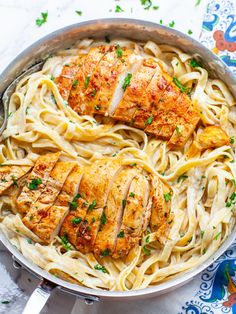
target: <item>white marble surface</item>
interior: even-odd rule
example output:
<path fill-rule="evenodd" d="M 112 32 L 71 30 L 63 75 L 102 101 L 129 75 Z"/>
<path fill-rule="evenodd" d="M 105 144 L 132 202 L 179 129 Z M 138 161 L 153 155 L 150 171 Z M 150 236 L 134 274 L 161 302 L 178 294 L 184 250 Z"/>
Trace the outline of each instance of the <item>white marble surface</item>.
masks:
<path fill-rule="evenodd" d="M 159 10 L 145 10 L 141 5 L 139 0 L 123 0 L 119 1 L 111 0 L 88 0 L 84 1 L 62 0 L 42 0 L 38 1 L 34 0 L 0 0 L 0 71 L 2 71 L 11 60 L 21 51 L 36 40 L 53 31 L 64 26 L 82 21 L 107 17 L 124 17 L 144 19 L 155 22 L 162 20 L 164 25 L 174 21 L 175 23 L 174 27 L 179 30 L 186 33 L 191 29 L 193 33 L 192 36 L 198 39 L 200 34 L 203 16 L 206 6 L 207 0 L 202 0 L 199 6 L 195 6 L 196 0 L 153 0 L 153 5 L 159 5 Z M 187 290 L 192 289 L 193 293 L 197 278 L 186 286 L 166 295 L 152 299 L 133 302 L 102 302 L 89 306 L 69 295 L 63 294 L 57 291 L 53 295 L 43 310 L 43 313 L 55 313 L 59 314 L 74 313 L 92 313 L 96 314 L 109 313 L 116 314 L 120 313 L 171 314 L 177 313 L 177 309 L 173 309 L 172 303 L 176 305 L 181 311 L 181 298 Z M 25 303 L 32 292 L 39 280 L 24 270 L 14 268 L 10 254 L 0 244 L 0 313 L 21 313 Z M 38 28 L 35 23 L 36 18 L 40 16 L 40 12 L 48 11 L 48 19 L 47 23 Z M 117 4 L 126 12 L 118 13 L 114 13 Z M 82 16 L 76 15 L 75 10 L 82 10 Z M 10 304 L 1 304 L 5 300 L 10 301 Z"/>

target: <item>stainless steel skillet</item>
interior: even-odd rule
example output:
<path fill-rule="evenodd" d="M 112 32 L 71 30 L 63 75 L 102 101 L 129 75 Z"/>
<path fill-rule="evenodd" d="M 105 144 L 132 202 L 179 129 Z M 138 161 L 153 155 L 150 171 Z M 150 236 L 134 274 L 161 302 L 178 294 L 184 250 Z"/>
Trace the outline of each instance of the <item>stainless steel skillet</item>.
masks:
<path fill-rule="evenodd" d="M 154 23 L 147 22 L 139 20 L 121 19 L 103 19 L 90 21 L 69 26 L 48 35 L 35 43 L 17 56 L 10 64 L 0 76 L 0 100 L 9 85 L 20 75 L 32 66 L 44 60 L 50 55 L 61 49 L 70 47 L 79 39 L 88 37 L 101 38 L 105 36 L 118 37 L 124 37 L 139 41 L 143 41 L 152 40 L 158 43 L 163 43 L 175 46 L 190 54 L 195 55 L 209 72 L 212 78 L 220 78 L 227 84 L 236 98 L 236 80 L 233 75 L 224 63 L 210 51 L 193 39 L 179 32 Z M 39 313 L 49 297 L 51 292 L 55 288 L 60 289 L 73 294 L 82 299 L 88 304 L 100 300 L 128 300 L 144 298 L 162 294 L 170 291 L 187 282 L 207 267 L 225 251 L 234 240 L 236 228 L 234 228 L 233 232 L 217 251 L 206 261 L 202 264 L 188 272 L 181 274 L 177 277 L 162 284 L 141 290 L 122 292 L 106 291 L 96 290 L 78 286 L 64 281 L 39 268 L 26 259 L 9 241 L 1 232 L 0 235 L 0 240 L 11 253 L 16 263 L 27 269 L 40 278 L 41 282 L 32 295 L 26 306 L 24 313 L 30 314 Z M 5 111 L 7 111 L 7 107 L 8 93 L 4 95 Z"/>

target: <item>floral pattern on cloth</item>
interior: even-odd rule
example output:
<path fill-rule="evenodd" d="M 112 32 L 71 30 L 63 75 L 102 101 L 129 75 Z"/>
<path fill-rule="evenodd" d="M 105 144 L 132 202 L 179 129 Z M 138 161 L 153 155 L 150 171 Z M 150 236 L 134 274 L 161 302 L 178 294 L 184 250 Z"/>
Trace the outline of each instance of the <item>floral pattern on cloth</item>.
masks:
<path fill-rule="evenodd" d="M 202 273 L 198 292 L 194 296 L 190 301 L 185 302 L 181 310 L 178 314 L 208 314 L 229 313 L 236 314 L 236 240 L 233 245 L 216 261 Z M 202 31 L 200 39 L 201 43 L 207 47 L 220 57 L 230 68 L 236 76 L 236 0 L 210 0 L 208 4 L 202 27 Z"/>
<path fill-rule="evenodd" d="M 200 40 L 202 44 L 203 44 L 219 56 L 230 68 L 236 76 L 236 0 L 210 0 L 207 7 L 207 11 L 204 18 Z"/>
<path fill-rule="evenodd" d="M 236 314 L 236 242 L 223 255 L 202 273 L 201 278 L 200 288 L 192 300 L 186 302 L 179 314 L 206 314 L 231 313 Z"/>

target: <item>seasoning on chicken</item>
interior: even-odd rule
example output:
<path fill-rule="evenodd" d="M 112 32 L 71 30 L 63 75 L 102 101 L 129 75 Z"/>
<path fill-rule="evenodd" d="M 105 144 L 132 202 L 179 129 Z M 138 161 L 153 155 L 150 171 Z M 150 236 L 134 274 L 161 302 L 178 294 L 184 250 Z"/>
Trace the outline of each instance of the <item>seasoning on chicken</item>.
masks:
<path fill-rule="evenodd" d="M 41 194 L 44 188 L 49 177 L 51 171 L 58 160 L 60 155 L 60 152 L 52 154 L 48 154 L 41 156 L 37 159 L 34 167 L 27 179 L 26 185 L 24 186 L 22 191 L 17 200 L 17 211 L 23 215 L 27 213 L 30 207 L 38 198 Z"/>
<path fill-rule="evenodd" d="M 158 138 L 169 141 L 169 146 L 172 148 L 180 147 L 184 145 L 194 130 L 200 118 L 198 111 L 194 107 L 191 100 L 185 93 L 185 89 L 178 88 L 177 79 L 173 79 L 154 58 L 144 58 L 139 56 L 130 49 L 125 47 L 113 46 L 92 47 L 87 55 L 81 58 L 81 65 L 75 77 L 75 83 L 71 90 L 69 100 L 69 105 L 77 112 L 82 115 L 90 115 L 97 114 L 111 117 L 118 120 L 129 123 L 133 126 L 142 129 L 148 134 L 153 135 Z M 63 95 L 63 86 L 60 86 Z M 65 89 L 67 89 L 67 83 L 65 83 Z"/>
<path fill-rule="evenodd" d="M 226 132 L 218 126 L 207 126 L 199 136 L 198 141 L 200 145 L 203 149 L 215 148 L 230 144 L 230 139 Z"/>

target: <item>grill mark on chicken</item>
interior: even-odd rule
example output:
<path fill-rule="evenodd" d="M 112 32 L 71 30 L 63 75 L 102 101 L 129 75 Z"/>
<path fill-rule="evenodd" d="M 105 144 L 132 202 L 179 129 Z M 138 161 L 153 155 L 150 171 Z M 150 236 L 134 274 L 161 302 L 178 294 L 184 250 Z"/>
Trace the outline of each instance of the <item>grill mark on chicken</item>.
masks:
<path fill-rule="evenodd" d="M 28 177 L 26 184 L 23 188 L 21 193 L 18 198 L 16 203 L 18 212 L 24 215 L 27 213 L 30 207 L 38 198 L 41 194 L 45 186 L 51 171 L 58 160 L 60 155 L 59 151 L 58 153 L 52 154 L 47 154 L 38 158 L 32 171 Z M 36 189 L 30 189 L 30 184 L 35 179 L 40 181 L 37 182 L 41 182 L 37 187 Z"/>
<path fill-rule="evenodd" d="M 41 194 L 35 203 L 31 207 L 27 214 L 22 220 L 25 225 L 30 229 L 34 231 L 34 227 L 44 218 L 47 217 L 47 211 L 53 204 L 61 190 L 66 179 L 69 174 L 74 167 L 75 163 L 69 162 L 57 162 L 50 174 L 50 176 Z"/>
<path fill-rule="evenodd" d="M 139 56 L 127 48 L 120 48 L 122 52 L 120 58 L 117 54 L 117 47 L 113 46 L 101 46 L 91 48 L 87 56 L 83 57 L 80 63 L 81 67 L 78 71 L 76 77 L 76 86 L 72 87 L 69 99 L 69 104 L 77 113 L 90 115 L 97 114 L 113 117 L 115 119 L 129 123 L 134 127 L 142 129 L 148 134 L 153 135 L 158 138 L 169 141 L 170 148 L 176 148 L 184 145 L 194 130 L 200 118 L 199 113 L 193 108 L 193 104 L 186 94 L 182 93 L 174 83 L 170 75 L 166 73 L 160 64 L 151 57 L 140 62 Z M 131 75 L 125 91 L 118 91 L 122 88 L 121 81 L 126 73 Z M 182 126 L 183 130 L 182 134 L 176 134 L 175 130 L 178 125 Z M 61 83 L 60 88 L 63 94 L 63 87 Z"/>

